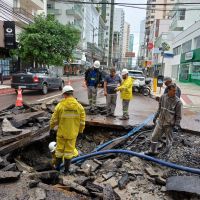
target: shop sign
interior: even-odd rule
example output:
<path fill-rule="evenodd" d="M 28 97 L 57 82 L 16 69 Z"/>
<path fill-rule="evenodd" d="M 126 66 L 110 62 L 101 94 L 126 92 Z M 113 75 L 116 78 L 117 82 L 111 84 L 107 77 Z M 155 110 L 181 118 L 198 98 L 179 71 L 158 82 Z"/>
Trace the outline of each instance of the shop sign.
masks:
<path fill-rule="evenodd" d="M 4 21 L 4 35 L 5 47 L 10 49 L 15 48 L 16 48 L 16 44 L 15 31 L 15 22 L 13 21 Z"/>
<path fill-rule="evenodd" d="M 187 60 L 191 60 L 192 59 L 194 54 L 193 55 L 193 51 L 185 53 L 185 58 L 186 62 Z"/>
<path fill-rule="evenodd" d="M 193 62 L 193 65 L 196 66 L 200 66 L 200 62 Z"/>

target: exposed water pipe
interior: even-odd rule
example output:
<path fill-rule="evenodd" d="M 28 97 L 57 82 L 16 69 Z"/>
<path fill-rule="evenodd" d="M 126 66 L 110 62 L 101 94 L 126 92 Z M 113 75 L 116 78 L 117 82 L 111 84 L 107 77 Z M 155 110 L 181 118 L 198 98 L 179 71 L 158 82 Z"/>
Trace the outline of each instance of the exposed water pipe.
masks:
<path fill-rule="evenodd" d="M 135 156 L 145 160 L 154 162 L 160 165 L 171 168 L 178 170 L 185 171 L 191 173 L 197 174 L 200 175 L 200 169 L 196 168 L 193 168 L 184 166 L 169 162 L 158 159 L 154 157 L 149 156 L 141 153 L 134 152 L 134 151 L 118 149 L 113 149 L 109 150 L 106 150 L 98 152 L 95 152 L 81 156 L 77 157 L 73 159 L 72 158 L 72 163 L 77 163 L 75 162 L 80 161 L 88 159 L 92 157 L 99 156 L 99 155 L 112 154 L 110 153 L 119 154 L 117 153 L 127 154 L 131 156 Z"/>

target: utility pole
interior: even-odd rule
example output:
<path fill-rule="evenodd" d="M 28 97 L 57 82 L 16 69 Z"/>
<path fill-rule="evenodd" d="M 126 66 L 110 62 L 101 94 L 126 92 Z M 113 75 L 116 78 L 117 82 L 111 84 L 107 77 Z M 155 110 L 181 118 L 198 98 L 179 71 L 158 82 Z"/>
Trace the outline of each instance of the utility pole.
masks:
<path fill-rule="evenodd" d="M 113 29 L 114 15 L 114 0 L 111 0 L 111 8 L 110 23 L 110 31 L 109 44 L 109 48 L 108 63 L 108 67 L 112 67 L 112 53 L 113 39 Z"/>

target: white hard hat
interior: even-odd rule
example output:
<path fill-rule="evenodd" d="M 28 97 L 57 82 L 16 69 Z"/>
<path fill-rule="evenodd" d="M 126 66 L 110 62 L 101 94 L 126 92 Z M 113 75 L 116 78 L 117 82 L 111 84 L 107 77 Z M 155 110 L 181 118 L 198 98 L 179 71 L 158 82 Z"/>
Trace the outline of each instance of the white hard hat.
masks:
<path fill-rule="evenodd" d="M 55 151 L 56 147 L 56 142 L 54 141 L 52 142 L 50 142 L 49 145 L 49 149 L 51 153 Z"/>
<path fill-rule="evenodd" d="M 96 67 L 98 69 L 100 67 L 100 63 L 97 59 L 97 61 L 95 61 L 93 65 L 95 69 Z"/>
<path fill-rule="evenodd" d="M 127 69 L 123 69 L 121 74 L 123 75 L 128 74 L 128 70 Z"/>
<path fill-rule="evenodd" d="M 63 94 L 69 92 L 73 92 L 75 90 L 71 87 L 73 86 L 67 85 L 63 87 L 62 92 Z"/>

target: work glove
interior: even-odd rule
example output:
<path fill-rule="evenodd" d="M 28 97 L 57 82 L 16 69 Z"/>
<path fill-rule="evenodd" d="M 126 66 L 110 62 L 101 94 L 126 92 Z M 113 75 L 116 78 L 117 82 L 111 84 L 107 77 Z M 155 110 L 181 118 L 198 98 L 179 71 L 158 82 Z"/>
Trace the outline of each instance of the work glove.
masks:
<path fill-rule="evenodd" d="M 50 139 L 54 141 L 56 140 L 56 131 L 52 129 L 49 131 L 49 133 Z"/>
<path fill-rule="evenodd" d="M 175 125 L 173 128 L 173 132 L 179 132 L 180 128 L 180 126 L 179 125 Z"/>

